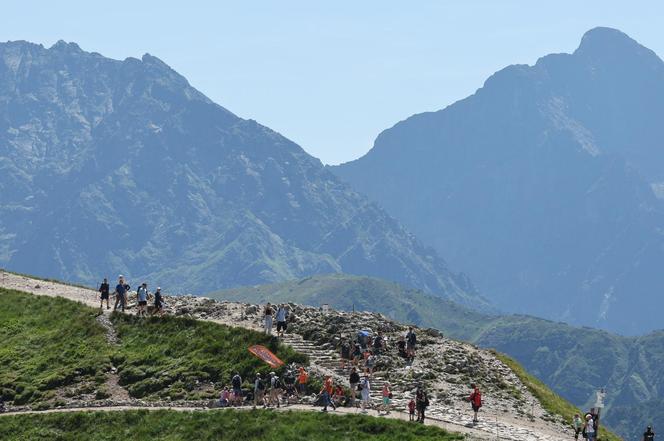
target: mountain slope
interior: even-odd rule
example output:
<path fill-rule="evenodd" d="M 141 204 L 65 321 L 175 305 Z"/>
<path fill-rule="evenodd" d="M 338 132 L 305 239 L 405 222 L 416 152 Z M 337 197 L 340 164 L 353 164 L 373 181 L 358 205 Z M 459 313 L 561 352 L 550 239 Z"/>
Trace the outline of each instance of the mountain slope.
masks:
<path fill-rule="evenodd" d="M 481 314 L 454 303 L 433 298 L 420 291 L 403 288 L 397 284 L 369 278 L 334 274 L 269 285 L 236 288 L 212 293 L 207 296 L 220 300 L 256 302 L 291 302 L 320 306 L 324 303 L 341 310 L 374 311 L 382 313 L 393 319 L 438 329 L 451 337 L 472 342 L 483 347 L 493 348 L 514 358 L 530 372 L 563 397 L 581 408 L 589 408 L 594 402 L 596 389 L 607 388 L 605 422 L 627 439 L 633 439 L 643 424 L 636 425 L 631 422 L 636 420 L 664 427 L 664 422 L 656 406 L 648 406 L 643 403 L 661 401 L 664 375 L 661 362 L 664 357 L 664 332 L 657 332 L 641 337 L 623 337 L 601 330 L 581 328 L 528 316 L 498 316 Z"/>
<path fill-rule="evenodd" d="M 206 98 L 166 64 L 151 55 L 119 61 L 82 51 L 76 44 L 60 42 L 49 48 L 25 42 L 0 43 L 0 265 L 10 269 L 89 283 L 121 272 L 133 279 L 146 279 L 173 291 L 204 292 L 216 288 L 289 279 L 322 272 L 346 272 L 380 276 L 468 303 L 474 291 L 465 276 L 451 273 L 434 251 L 426 248 L 392 218 L 340 182 L 316 160 L 291 141 L 253 121 L 240 118 Z"/>
<path fill-rule="evenodd" d="M 664 175 L 664 126 L 664 63 L 652 52 L 615 29 L 599 28 L 589 31 L 574 54 L 556 54 L 541 58 L 534 66 L 514 65 L 497 72 L 473 95 L 437 112 L 415 115 L 380 134 L 368 155 L 332 170 L 381 205 L 426 242 L 444 254 L 451 264 L 468 273 L 480 289 L 506 310 L 634 334 L 664 327 L 659 310 L 664 304 L 658 290 L 664 283 L 660 262 L 664 261 L 664 208 L 655 191 Z"/>

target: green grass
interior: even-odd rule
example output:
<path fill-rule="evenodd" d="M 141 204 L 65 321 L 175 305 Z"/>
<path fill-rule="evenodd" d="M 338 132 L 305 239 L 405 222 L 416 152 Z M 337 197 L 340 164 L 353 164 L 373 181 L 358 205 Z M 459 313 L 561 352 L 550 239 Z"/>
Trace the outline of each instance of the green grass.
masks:
<path fill-rule="evenodd" d="M 300 441 L 361 441 L 365 440 L 380 441 L 443 441 L 462 440 L 463 436 L 448 433 L 439 428 L 401 421 L 356 415 L 339 416 L 314 412 L 233 411 L 183 412 L 162 410 L 156 411 L 141 411 L 65 413 L 0 417 L 0 439 L 10 441 L 45 439 L 52 441 L 67 440 L 123 441 L 162 440 L 166 441 L 189 440 L 226 440 L 239 439 L 249 441 L 267 440 Z"/>
<path fill-rule="evenodd" d="M 237 370 L 245 380 L 251 381 L 256 371 L 266 373 L 271 370 L 266 364 L 249 354 L 247 348 L 254 344 L 263 344 L 287 364 L 291 362 L 306 363 L 306 358 L 286 346 L 278 345 L 276 339 L 254 331 L 184 318 L 170 317 L 141 319 L 137 317 L 113 313 L 112 319 L 121 342 L 120 347 L 112 357 L 118 369 L 121 385 L 126 385 L 131 395 L 135 397 L 147 396 L 177 399 L 190 399 L 209 398 L 218 395 L 204 386 L 213 383 L 228 383 Z"/>
<path fill-rule="evenodd" d="M 245 380 L 252 381 L 255 371 L 266 372 L 271 369 L 248 352 L 247 348 L 254 344 L 264 344 L 285 362 L 307 363 L 305 357 L 282 345 L 278 345 L 275 339 L 253 331 L 183 318 L 171 317 L 139 319 L 133 316 L 115 314 L 111 317 L 119 336 L 119 345 L 111 345 L 106 341 L 105 330 L 95 319 L 98 310 L 66 299 L 40 296 L 0 289 L 0 393 L 3 399 L 15 405 L 30 405 L 34 407 L 47 407 L 59 404 L 67 394 L 96 393 L 101 399 L 107 392 L 104 385 L 112 365 L 117 367 L 121 385 L 126 387 L 131 396 L 142 398 L 205 399 L 216 397 L 221 386 L 229 383 L 233 374 L 238 370 Z"/>
<path fill-rule="evenodd" d="M 12 401 L 18 405 L 52 398 L 54 389 L 86 380 L 94 380 L 97 373 L 107 370 L 110 366 L 111 348 L 106 344 L 104 329 L 95 321 L 94 310 L 65 299 L 33 296 L 15 291 L 0 289 L 0 368 L 0 389 L 3 399 Z"/>
<path fill-rule="evenodd" d="M 573 417 L 576 413 L 583 414 L 581 410 L 571 404 L 566 400 L 555 393 L 542 382 L 538 379 L 527 372 L 520 364 L 509 357 L 496 351 L 492 351 L 494 355 L 509 367 L 518 376 L 520 380 L 538 400 L 546 411 L 553 414 L 562 416 L 567 422 L 571 423 Z M 601 426 L 599 439 L 603 441 L 619 441 L 622 439 Z"/>

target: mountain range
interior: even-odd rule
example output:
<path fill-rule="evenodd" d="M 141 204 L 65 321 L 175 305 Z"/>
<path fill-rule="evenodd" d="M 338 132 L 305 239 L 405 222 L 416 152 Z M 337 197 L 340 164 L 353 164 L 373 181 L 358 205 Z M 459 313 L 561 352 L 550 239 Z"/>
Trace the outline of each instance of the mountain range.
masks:
<path fill-rule="evenodd" d="M 93 284 L 123 272 L 132 281 L 148 281 L 172 292 L 199 293 L 226 287 L 285 280 L 317 273 L 344 272 L 382 277 L 465 303 L 485 305 L 466 276 L 452 272 L 434 250 L 426 247 L 389 215 L 345 184 L 296 144 L 254 121 L 242 119 L 207 98 L 161 60 L 148 54 L 139 59 L 115 60 L 81 50 L 76 44 L 61 41 L 50 47 L 19 41 L 0 44 L 0 265 L 11 270 Z"/>
<path fill-rule="evenodd" d="M 635 335 L 664 327 L 662 318 L 664 275 L 664 185 L 664 62 L 653 52 L 615 29 L 597 28 L 585 33 L 575 53 L 547 55 L 532 65 L 512 65 L 492 75 L 476 93 L 437 112 L 414 115 L 379 134 L 371 151 L 361 158 L 331 169 L 384 208 L 424 241 L 444 255 L 451 266 L 467 273 L 476 285 L 502 310 L 528 314 Z"/>

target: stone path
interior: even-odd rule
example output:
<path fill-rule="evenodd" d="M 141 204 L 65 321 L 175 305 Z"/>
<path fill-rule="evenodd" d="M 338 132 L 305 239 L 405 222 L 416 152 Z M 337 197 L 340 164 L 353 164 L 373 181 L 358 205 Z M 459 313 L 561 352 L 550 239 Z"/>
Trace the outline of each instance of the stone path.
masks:
<path fill-rule="evenodd" d="M 464 433 L 472 440 L 550 441 L 565 441 L 571 438 L 568 431 L 557 431 L 540 420 L 530 422 L 505 415 L 484 420 L 475 425 L 470 423 L 469 412 L 439 405 L 430 407 L 428 423 L 453 431 Z M 97 308 L 99 307 L 98 293 L 89 289 L 39 280 L 0 271 L 0 287 L 18 290 L 39 295 L 64 297 Z M 288 334 L 284 339 L 284 343 L 309 356 L 313 369 L 323 374 L 333 375 L 336 380 L 346 385 L 348 372 L 341 369 L 338 355 L 335 351 L 321 347 L 295 334 Z M 229 310 L 223 321 L 211 316 L 199 319 L 247 327 L 255 330 L 259 328 L 259 324 L 247 321 L 244 315 L 243 305 L 225 305 Z M 50 410 L 45 412 L 68 411 L 88 411 L 93 410 L 112 411 L 155 407 L 147 406 L 108 406 Z M 385 379 L 382 373 L 377 372 L 372 383 L 372 401 L 379 402 L 381 389 Z M 99 318 L 100 323 L 108 330 L 107 337 L 111 343 L 117 338 L 108 319 L 109 311 L 104 308 Z M 408 420 L 407 414 L 399 409 L 405 409 L 405 399 L 398 398 L 394 400 L 397 410 L 384 417 Z M 156 408 L 171 408 L 175 410 L 209 410 L 205 407 L 177 407 L 170 404 L 165 404 Z M 311 407 L 296 405 L 284 409 L 302 411 L 311 411 Z M 339 408 L 338 413 L 354 413 L 359 411 L 353 408 Z M 116 391 L 118 398 L 127 399 L 126 392 Z M 376 410 L 371 410 L 370 415 L 377 415 Z M 37 411 L 27 411 L 33 414 Z"/>

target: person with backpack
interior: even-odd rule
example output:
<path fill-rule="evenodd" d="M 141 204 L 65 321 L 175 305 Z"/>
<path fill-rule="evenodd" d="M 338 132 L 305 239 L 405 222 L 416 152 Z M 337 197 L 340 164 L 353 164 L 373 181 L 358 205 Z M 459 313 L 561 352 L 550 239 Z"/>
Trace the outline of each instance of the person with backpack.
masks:
<path fill-rule="evenodd" d="M 406 336 L 406 350 L 408 358 L 414 359 L 416 350 L 417 338 L 415 333 L 412 327 L 409 327 L 409 330 Z"/>
<path fill-rule="evenodd" d="M 478 417 L 478 413 L 482 405 L 482 397 L 479 388 L 476 384 L 471 384 L 471 388 L 473 388 L 473 392 L 470 394 L 469 399 L 472 409 L 474 413 L 473 423 L 479 422 Z"/>
<path fill-rule="evenodd" d="M 360 384 L 361 392 L 362 406 L 361 404 L 362 409 L 362 413 L 367 413 L 367 410 L 370 406 L 370 397 L 371 385 L 368 372 L 363 377 Z"/>
<path fill-rule="evenodd" d="M 264 316 L 263 320 L 265 333 L 268 335 L 272 335 L 273 319 L 273 318 L 274 311 L 270 303 L 268 302 L 265 307 L 263 313 L 264 311 Z"/>
<path fill-rule="evenodd" d="M 357 395 L 357 391 L 360 380 L 360 376 L 357 372 L 357 368 L 353 367 L 350 374 L 349 378 L 350 392 L 350 405 L 354 408 Z"/>
<path fill-rule="evenodd" d="M 110 309 L 109 301 L 110 293 L 110 287 L 106 277 L 104 278 L 102 283 L 101 283 L 98 291 L 100 292 L 100 314 L 103 310 L 103 304 L 104 300 L 106 300 L 107 308 L 107 310 Z"/>
<path fill-rule="evenodd" d="M 340 348 L 340 359 L 341 369 L 345 369 L 346 367 L 347 362 L 351 359 L 351 353 L 350 346 L 346 340 L 342 340 Z"/>
<path fill-rule="evenodd" d="M 374 370 L 375 366 L 375 358 L 373 354 L 369 353 L 368 354 L 365 363 L 366 370 L 368 371 L 370 375 L 373 375 Z"/>
<path fill-rule="evenodd" d="M 596 441 L 597 429 L 596 422 L 591 413 L 586 415 L 586 422 L 583 429 L 582 433 L 583 437 L 589 441 Z"/>
<path fill-rule="evenodd" d="M 157 287 L 157 288 L 154 294 L 154 309 L 153 314 L 163 315 L 164 312 L 163 307 L 164 306 L 163 302 L 163 298 L 160 287 Z"/>
<path fill-rule="evenodd" d="M 654 441 L 655 439 L 655 434 L 651 426 L 648 426 L 646 430 L 643 435 L 643 440 L 641 441 Z"/>
<path fill-rule="evenodd" d="M 287 329 L 287 316 L 288 312 L 284 304 L 281 304 L 278 308 L 276 313 L 277 327 L 277 337 L 283 337 Z"/>
<path fill-rule="evenodd" d="M 236 406 L 242 406 L 242 379 L 239 373 L 235 373 L 235 374 L 232 378 L 231 383 L 233 391 L 233 404 Z"/>
<path fill-rule="evenodd" d="M 326 374 L 323 386 L 320 393 L 322 397 L 324 409 L 320 409 L 324 412 L 327 412 L 327 407 L 331 405 L 334 410 L 336 410 L 336 406 L 332 400 L 334 389 L 332 377 Z"/>
<path fill-rule="evenodd" d="M 359 343 L 355 343 L 353 351 L 352 354 L 352 359 L 353 363 L 357 368 L 359 363 L 359 362 L 363 357 L 361 347 Z"/>
<path fill-rule="evenodd" d="M 143 282 L 137 290 L 137 302 L 138 306 L 137 315 L 140 316 L 145 317 L 147 312 L 147 304 L 148 296 L 147 283 Z"/>
<path fill-rule="evenodd" d="M 121 274 L 118 278 L 118 283 L 116 286 L 114 294 L 116 298 L 114 308 L 113 310 L 116 311 L 118 307 L 118 304 L 120 304 L 122 312 L 124 313 L 127 300 L 127 291 L 130 289 L 128 284 L 125 282 L 124 278 Z"/>
<path fill-rule="evenodd" d="M 417 388 L 416 397 L 417 422 L 424 423 L 425 419 L 425 415 L 426 409 L 429 405 L 429 400 L 426 391 L 420 387 Z"/>
<path fill-rule="evenodd" d="M 260 373 L 257 373 L 256 378 L 254 384 L 254 403 L 253 408 L 255 409 L 259 404 L 266 408 L 264 397 L 265 391 L 265 384 Z"/>
<path fill-rule="evenodd" d="M 283 388 L 282 380 L 277 376 L 276 376 L 275 372 L 270 372 L 270 385 L 269 404 L 272 405 L 276 404 L 277 408 L 281 407 L 280 406 L 280 399 Z"/>

